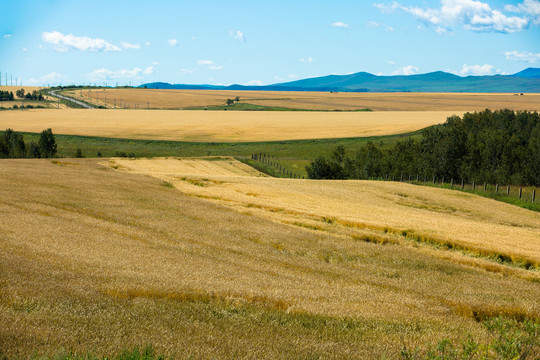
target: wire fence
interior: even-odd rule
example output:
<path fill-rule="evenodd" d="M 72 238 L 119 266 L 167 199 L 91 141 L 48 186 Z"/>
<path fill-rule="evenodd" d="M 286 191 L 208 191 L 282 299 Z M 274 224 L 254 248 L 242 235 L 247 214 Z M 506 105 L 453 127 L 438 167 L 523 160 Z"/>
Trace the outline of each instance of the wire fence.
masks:
<path fill-rule="evenodd" d="M 415 175 L 409 174 L 393 174 L 377 177 L 370 178 L 366 180 L 391 181 L 404 182 L 413 184 L 433 186 L 465 191 L 491 197 L 508 197 L 518 199 L 522 201 L 534 203 L 540 202 L 539 196 L 537 196 L 537 188 L 529 186 L 520 186 L 504 184 L 492 184 L 485 182 L 478 182 L 474 180 L 468 181 L 465 179 L 459 179 L 431 176 L 416 174 Z M 262 164 L 267 168 L 280 177 L 303 179 L 305 177 L 294 173 L 282 165 L 276 157 L 261 152 L 252 154 L 251 159 Z"/>

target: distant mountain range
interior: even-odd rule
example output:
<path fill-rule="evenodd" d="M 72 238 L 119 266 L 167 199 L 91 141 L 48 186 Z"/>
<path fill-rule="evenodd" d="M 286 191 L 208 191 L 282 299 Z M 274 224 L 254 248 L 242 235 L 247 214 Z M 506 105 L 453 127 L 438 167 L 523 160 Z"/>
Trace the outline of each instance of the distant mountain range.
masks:
<path fill-rule="evenodd" d="M 331 75 L 263 86 L 254 86 L 234 85 L 226 86 L 204 85 L 173 84 L 158 82 L 144 84 L 139 87 L 163 89 L 202 89 L 225 90 L 255 90 L 278 91 L 323 91 L 346 92 L 498 92 L 521 93 L 540 93 L 540 68 L 529 68 L 512 75 L 472 76 L 463 77 L 441 71 L 424 74 L 411 75 L 379 76 L 364 72 L 360 72 L 347 75 Z"/>

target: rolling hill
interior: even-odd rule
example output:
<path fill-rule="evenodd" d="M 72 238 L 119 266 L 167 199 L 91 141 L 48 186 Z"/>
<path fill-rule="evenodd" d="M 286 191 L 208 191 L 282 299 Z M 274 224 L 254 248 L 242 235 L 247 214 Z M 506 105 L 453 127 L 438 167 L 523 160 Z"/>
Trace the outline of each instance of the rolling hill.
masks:
<path fill-rule="evenodd" d="M 512 75 L 471 76 L 463 77 L 440 71 L 423 74 L 387 76 L 378 76 L 365 72 L 343 75 L 331 75 L 298 80 L 290 82 L 261 86 L 245 86 L 236 84 L 228 86 L 200 85 L 174 84 L 159 82 L 144 84 L 140 87 L 163 89 L 200 89 L 233 90 L 300 91 L 326 91 L 349 92 L 475 92 L 536 93 L 540 92 L 540 68 L 529 68 Z"/>

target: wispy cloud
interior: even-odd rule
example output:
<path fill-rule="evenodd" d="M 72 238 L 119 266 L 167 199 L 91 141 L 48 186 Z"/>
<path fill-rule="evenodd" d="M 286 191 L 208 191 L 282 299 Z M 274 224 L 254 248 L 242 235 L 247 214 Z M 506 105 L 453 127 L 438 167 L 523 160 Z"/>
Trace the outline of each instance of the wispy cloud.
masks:
<path fill-rule="evenodd" d="M 314 62 L 314 59 L 311 57 L 307 57 L 309 58 L 303 58 L 299 59 L 299 62 L 304 63 L 310 63 Z"/>
<path fill-rule="evenodd" d="M 540 25 L 540 0 L 524 0 L 523 3 L 516 5 L 506 5 L 504 9 L 511 12 L 520 13 L 530 17 L 534 24 Z"/>
<path fill-rule="evenodd" d="M 252 80 L 248 82 L 247 85 L 254 86 L 263 86 L 264 84 L 264 82 L 260 80 Z"/>
<path fill-rule="evenodd" d="M 209 69 L 214 70 L 221 70 L 225 67 L 221 65 L 211 65 L 210 64 Z"/>
<path fill-rule="evenodd" d="M 104 68 L 98 69 L 86 75 L 91 80 L 101 80 L 124 79 L 140 78 L 144 75 L 152 75 L 155 71 L 154 66 L 150 66 L 145 69 L 138 68 L 128 69 L 123 69 L 114 71 Z"/>
<path fill-rule="evenodd" d="M 435 27 L 437 32 L 441 34 L 448 32 L 455 26 L 459 25 L 468 30 L 479 32 L 492 32 L 511 33 L 520 31 L 526 28 L 530 22 L 530 15 L 524 16 L 508 16 L 498 10 L 492 9 L 490 5 L 484 2 L 477 0 L 441 0 L 441 8 L 424 8 L 401 5 L 399 2 L 395 1 L 390 4 L 374 4 L 374 6 L 383 12 L 391 12 L 397 10 L 403 11 L 412 15 L 424 23 Z M 512 9 L 523 12 L 528 11 L 534 11 L 534 7 L 530 6 L 522 9 L 519 6 Z M 529 0 L 528 4 L 536 5 L 539 0 Z"/>
<path fill-rule="evenodd" d="M 482 65 L 470 65 L 464 64 L 461 69 L 460 74 L 464 76 L 470 75 L 477 76 L 492 75 L 499 72 L 499 71 L 494 70 L 496 69 L 491 65 L 486 64 Z"/>
<path fill-rule="evenodd" d="M 168 42 L 169 45 L 173 47 L 177 46 L 178 42 L 178 40 L 176 39 L 169 39 Z"/>
<path fill-rule="evenodd" d="M 125 49 L 140 49 L 140 44 L 134 44 L 127 42 L 121 42 L 121 46 Z"/>
<path fill-rule="evenodd" d="M 40 77 L 37 79 L 33 78 L 22 80 L 24 85 L 32 86 L 51 85 L 57 85 L 62 83 L 66 84 L 72 82 L 69 78 L 59 73 L 53 72 Z"/>
<path fill-rule="evenodd" d="M 246 41 L 246 38 L 243 32 L 239 30 L 234 30 L 236 31 L 230 31 L 229 34 L 235 39 L 239 42 L 242 43 Z"/>
<path fill-rule="evenodd" d="M 199 65 L 211 65 L 215 63 L 211 60 L 198 60 L 197 63 Z"/>
<path fill-rule="evenodd" d="M 42 41 L 53 45 L 53 48 L 57 51 L 64 52 L 69 50 L 78 51 L 106 52 L 113 51 L 121 51 L 121 48 L 101 38 L 92 38 L 85 36 L 76 36 L 72 34 L 65 35 L 57 31 L 50 32 L 42 32 Z"/>
<path fill-rule="evenodd" d="M 339 21 L 332 23 L 332 26 L 342 28 L 350 28 L 349 24 Z"/>
<path fill-rule="evenodd" d="M 408 65 L 408 66 L 401 67 L 395 71 L 394 70 L 393 75 L 413 75 L 418 73 L 419 69 L 418 67 L 412 65 Z"/>
<path fill-rule="evenodd" d="M 540 53 L 523 52 L 513 51 L 508 51 L 510 52 L 505 52 L 505 55 L 507 60 L 516 61 L 521 61 L 531 63 L 535 63 L 540 61 Z"/>
<path fill-rule="evenodd" d="M 14 35 L 7 33 L 9 34 L 4 34 L 3 37 L 4 39 L 8 39 L 12 37 Z"/>
<path fill-rule="evenodd" d="M 367 23 L 367 27 L 370 28 L 382 28 L 387 31 L 392 32 L 394 31 L 394 28 L 391 26 L 387 25 L 383 23 L 379 23 L 374 21 L 370 21 Z"/>

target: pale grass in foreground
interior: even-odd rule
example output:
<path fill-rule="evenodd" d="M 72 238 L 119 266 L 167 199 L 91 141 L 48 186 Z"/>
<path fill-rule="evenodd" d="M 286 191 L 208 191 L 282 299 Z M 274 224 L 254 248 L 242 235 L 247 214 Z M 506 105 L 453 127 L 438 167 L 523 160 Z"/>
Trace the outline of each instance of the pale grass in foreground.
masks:
<path fill-rule="evenodd" d="M 0 348 L 6 356 L 52 355 L 62 350 L 111 356 L 131 347 L 152 344 L 157 352 L 169 356 L 203 358 L 395 358 L 404 344 L 423 347 L 444 337 L 461 338 L 467 331 L 482 339 L 486 336 L 485 328 L 475 320 L 495 315 L 540 318 L 538 283 L 509 274 L 496 273 L 462 263 L 446 252 L 399 243 L 382 245 L 362 241 L 353 227 L 348 233 L 331 229 L 316 231 L 294 224 L 283 224 L 266 213 L 277 211 L 305 218 L 302 200 L 281 198 L 283 210 L 264 210 L 255 199 L 267 197 L 264 186 L 277 191 L 286 187 L 296 195 L 309 188 L 315 193 L 302 195 L 309 201 L 309 213 L 322 217 L 326 214 L 316 202 L 321 189 L 302 181 L 271 184 L 274 179 L 251 177 L 230 159 L 208 162 L 173 160 L 192 169 L 191 173 L 171 182 L 190 185 L 177 190 L 159 178 L 118 171 L 127 165 L 115 159 L 117 171 L 89 159 L 36 160 L 0 160 Z M 229 199 L 236 210 L 198 198 L 193 189 L 221 188 Z M 476 205 L 460 205 L 456 209 L 466 208 L 485 217 L 483 221 L 497 225 L 497 218 L 487 210 L 477 210 Z M 388 205 L 401 197 L 388 190 Z M 535 217 L 522 221 L 526 228 L 535 226 Z M 252 197 L 254 206 L 246 208 L 241 199 Z M 209 176 L 219 168 L 227 169 L 222 176 Z M 329 211 L 338 211 L 339 206 L 328 202 Z M 273 207 L 270 196 L 264 206 Z M 309 224 L 324 224 L 313 218 Z M 402 194 L 414 194 L 407 187 Z"/>
<path fill-rule="evenodd" d="M 141 160 L 113 159 L 114 163 L 119 165 L 125 170 L 155 176 L 172 183 L 185 193 L 210 199 L 215 202 L 243 211 L 249 211 L 276 221 L 301 224 L 334 232 L 348 232 L 354 229 L 371 232 L 374 236 L 409 233 L 424 238 L 481 252 L 506 255 L 517 261 L 528 261 L 540 270 L 540 214 L 497 201 L 466 193 L 393 182 L 363 181 L 325 181 L 264 178 L 253 177 L 253 172 L 247 172 L 251 168 L 232 159 L 189 159 L 161 158 L 163 159 Z M 246 173 L 241 176 L 229 170 L 234 162 L 241 168 L 245 167 Z"/>

